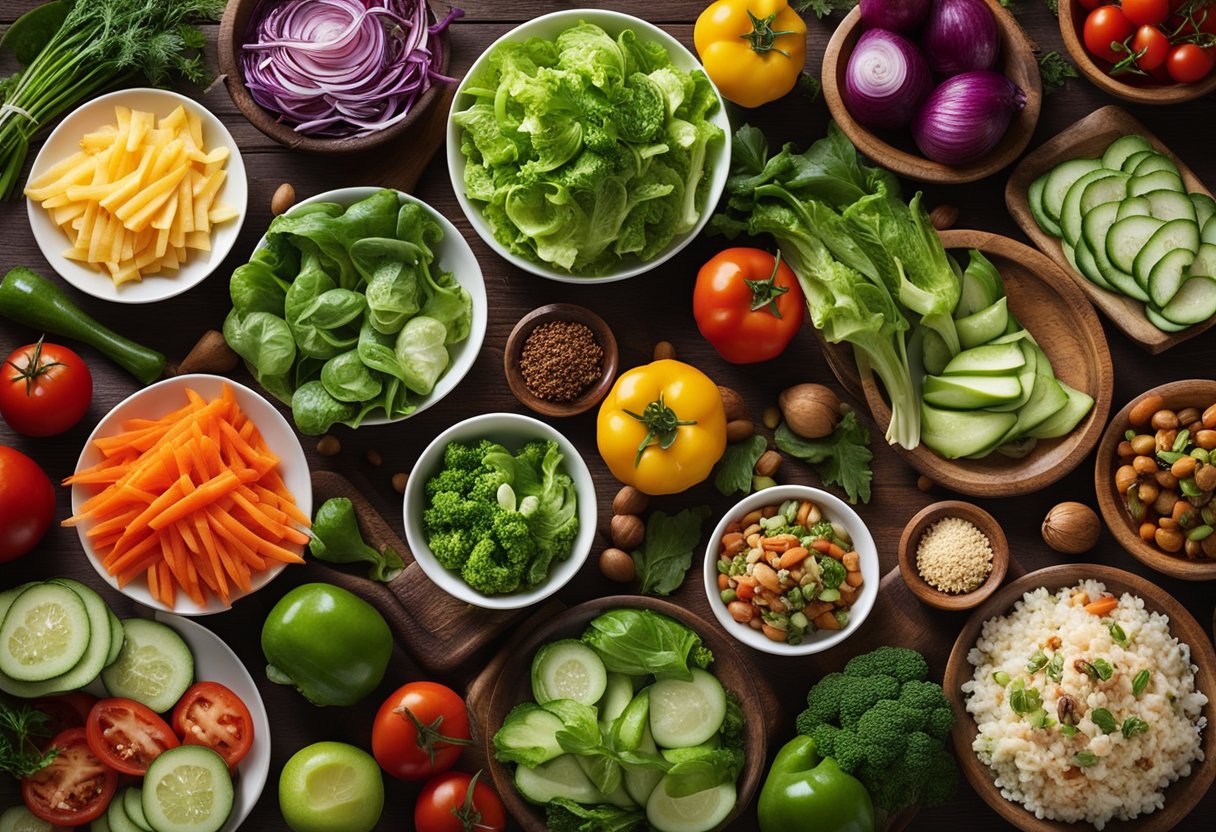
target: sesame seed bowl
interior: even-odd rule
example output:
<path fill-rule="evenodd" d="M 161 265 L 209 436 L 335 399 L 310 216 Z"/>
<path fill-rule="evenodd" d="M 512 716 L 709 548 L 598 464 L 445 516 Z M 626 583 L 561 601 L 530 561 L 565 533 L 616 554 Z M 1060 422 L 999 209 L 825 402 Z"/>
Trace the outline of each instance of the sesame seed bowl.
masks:
<path fill-rule="evenodd" d="M 915 515 L 904 528 L 899 544 L 899 568 L 903 581 L 923 603 L 938 609 L 957 611 L 975 608 L 993 594 L 1003 581 L 1009 565 L 1009 547 L 1001 526 L 989 513 L 972 504 L 960 501 L 942 501 L 927 506 Z M 976 528 L 986 537 L 992 551 L 991 568 L 983 582 L 971 591 L 955 593 L 943 591 L 926 580 L 918 566 L 918 550 L 926 532 L 937 523 L 948 518 L 962 519 Z"/>

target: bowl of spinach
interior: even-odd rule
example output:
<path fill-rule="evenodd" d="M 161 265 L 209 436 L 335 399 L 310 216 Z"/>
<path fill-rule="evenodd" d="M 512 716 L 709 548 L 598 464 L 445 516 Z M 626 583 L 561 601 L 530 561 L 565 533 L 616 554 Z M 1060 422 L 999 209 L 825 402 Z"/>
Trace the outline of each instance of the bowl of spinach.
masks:
<path fill-rule="evenodd" d="M 249 262 L 234 270 L 229 285 L 233 308 L 224 322 L 224 337 L 264 390 L 291 407 L 295 427 L 305 435 L 323 434 L 336 422 L 355 427 L 396 422 L 425 410 L 453 390 L 473 365 L 485 335 L 487 303 L 482 273 L 473 252 L 457 229 L 439 212 L 412 196 L 390 189 L 359 187 L 330 191 L 305 200 L 272 221 Z"/>

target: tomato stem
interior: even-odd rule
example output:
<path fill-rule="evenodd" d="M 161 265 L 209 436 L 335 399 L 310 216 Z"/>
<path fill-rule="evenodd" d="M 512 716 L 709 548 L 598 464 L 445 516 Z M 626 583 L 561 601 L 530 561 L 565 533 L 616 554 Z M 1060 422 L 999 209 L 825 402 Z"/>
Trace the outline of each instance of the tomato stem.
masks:
<path fill-rule="evenodd" d="M 457 738 L 444 735 L 440 729 L 445 718 L 440 714 L 431 724 L 424 724 L 406 705 L 402 705 L 392 711 L 412 724 L 417 734 L 416 743 L 419 748 L 426 751 L 432 770 L 435 763 L 436 745 L 440 743 L 456 746 L 472 745 L 470 739 Z"/>
<path fill-rule="evenodd" d="M 464 832 L 474 832 L 478 830 L 491 828 L 481 823 L 482 817 L 475 807 L 474 798 L 475 788 L 482 771 L 478 770 L 470 779 L 463 804 L 459 807 L 454 807 L 450 809 L 451 814 L 456 817 L 461 824 Z"/>
<path fill-rule="evenodd" d="M 788 52 L 775 46 L 774 41 L 780 36 L 796 34 L 790 30 L 782 30 L 774 31 L 771 25 L 775 22 L 777 15 L 776 11 L 763 19 L 759 18 L 749 9 L 747 13 L 753 28 L 751 32 L 740 35 L 739 37 L 750 41 L 751 47 L 754 51 L 761 54 L 772 51 L 789 58 L 790 56 Z"/>
<path fill-rule="evenodd" d="M 774 266 L 770 277 L 764 280 L 748 280 L 744 281 L 753 294 L 750 310 L 756 312 L 767 306 L 770 313 L 779 319 L 783 318 L 777 303 L 777 298 L 789 291 L 788 287 L 777 285 L 775 281 L 781 265 L 781 253 L 779 249 L 774 260 Z"/>
<path fill-rule="evenodd" d="M 49 372 L 52 368 L 65 365 L 61 362 L 42 362 L 42 351 L 45 335 L 42 335 L 34 346 L 32 353 L 26 355 L 27 362 L 25 367 L 20 367 L 13 361 L 7 362 L 17 374 L 9 380 L 14 383 L 25 380 L 27 398 L 33 395 L 33 388 L 39 377 Z"/>
<path fill-rule="evenodd" d="M 645 450 L 656 440 L 662 450 L 666 450 L 674 444 L 678 435 L 678 427 L 697 424 L 695 420 L 680 420 L 675 412 L 664 403 L 664 394 L 660 393 L 659 399 L 648 404 L 641 415 L 628 410 L 623 412 L 644 424 L 648 432 L 639 446 L 635 460 L 635 467 L 639 466 Z"/>

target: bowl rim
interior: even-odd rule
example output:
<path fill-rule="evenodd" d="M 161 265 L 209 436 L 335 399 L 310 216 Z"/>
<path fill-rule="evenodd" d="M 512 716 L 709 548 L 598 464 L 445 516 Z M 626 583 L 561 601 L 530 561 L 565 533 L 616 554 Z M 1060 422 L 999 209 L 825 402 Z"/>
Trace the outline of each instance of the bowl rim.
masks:
<path fill-rule="evenodd" d="M 383 190 L 395 191 L 400 202 L 407 202 L 419 205 L 438 223 L 443 231 L 445 240 L 452 239 L 455 245 L 466 253 L 471 267 L 453 271 L 457 280 L 470 294 L 472 301 L 472 324 L 468 338 L 454 347 L 461 347 L 461 359 L 467 353 L 470 357 L 462 371 L 454 372 L 456 362 L 450 362 L 430 393 L 419 403 L 414 411 L 404 416 L 390 418 L 385 415 L 372 415 L 362 420 L 360 427 L 394 424 L 413 418 L 440 401 L 456 389 L 472 368 L 481 352 L 488 324 L 488 300 L 483 272 L 475 254 L 465 238 L 450 220 L 430 204 L 406 192 L 388 186 L 349 186 L 321 192 L 296 202 L 284 215 L 299 207 L 320 202 L 334 202 L 347 207 Z M 267 245 L 269 226 L 252 249 L 254 254 Z M 441 394 L 435 395 L 440 386 L 447 386 Z M 437 253 L 435 263 L 441 263 Z"/>
<path fill-rule="evenodd" d="M 237 210 L 237 217 L 222 224 L 211 235 L 211 242 L 218 242 L 211 251 L 194 253 L 190 261 L 176 271 L 146 276 L 136 287 L 152 286 L 147 297 L 133 296 L 130 291 L 114 285 L 108 274 L 68 260 L 61 253 L 68 242 L 39 203 L 26 196 L 25 201 L 32 235 L 44 259 L 63 280 L 86 295 L 109 302 L 127 305 L 146 305 L 177 297 L 200 285 L 220 268 L 235 246 L 248 214 L 248 177 L 240 148 L 225 124 L 203 103 L 174 91 L 151 87 L 131 87 L 103 94 L 82 103 L 61 119 L 45 139 L 34 158 L 27 180 L 31 181 L 51 166 L 47 154 L 58 138 L 74 129 L 81 130 L 76 124 L 84 116 L 111 109 L 120 99 L 141 96 L 163 100 L 166 105 L 180 105 L 201 118 L 205 130 L 218 140 L 211 146 L 224 145 L 230 153 L 225 165 L 227 176 L 215 195 Z M 59 244 L 51 249 L 52 234 Z"/>
<path fill-rule="evenodd" d="M 571 303 L 550 303 L 533 309 L 518 320 L 508 336 L 503 355 L 504 373 L 511 392 L 520 403 L 537 413 L 551 417 L 569 417 L 583 413 L 599 404 L 607 395 L 616 379 L 619 366 L 619 349 L 613 330 L 601 316 L 589 308 Z M 579 396 L 568 402 L 551 402 L 534 395 L 524 380 L 517 360 L 532 332 L 543 323 L 567 320 L 583 323 L 596 335 L 603 353 L 600 377 Z"/>
<path fill-rule="evenodd" d="M 412 468 L 402 500 L 402 512 L 407 544 L 416 562 L 426 576 L 448 595 L 477 607 L 494 610 L 509 610 L 530 607 L 554 595 L 580 572 L 590 554 L 596 532 L 598 500 L 594 481 L 579 449 L 558 429 L 534 417 L 510 412 L 491 412 L 472 416 L 451 425 L 432 439 L 418 456 Z M 573 480 L 578 500 L 577 514 L 580 526 L 570 554 L 565 560 L 554 564 L 545 580 L 534 588 L 498 595 L 487 595 L 473 589 L 457 575 L 440 565 L 427 544 L 420 515 L 411 511 L 412 502 L 425 508 L 425 484 L 442 462 L 443 450 L 450 441 L 469 441 L 459 437 L 474 432 L 484 439 L 504 425 L 538 437 L 555 441 L 563 455 L 562 465 Z"/>
<path fill-rule="evenodd" d="M 707 73 L 706 76 L 720 104 L 709 120 L 725 132 L 724 140 L 714 156 L 706 202 L 696 226 L 681 235 L 677 235 L 659 255 L 649 261 L 639 262 L 632 255 L 621 268 L 606 275 L 578 276 L 539 264 L 509 251 L 496 240 L 481 211 L 466 195 L 462 178 L 466 161 L 460 149 L 461 131 L 453 117 L 463 109 L 466 86 L 500 44 L 531 35 L 532 31 L 567 21 L 574 25 L 583 20 L 598 24 L 606 21 L 621 28 L 633 28 L 659 42 L 673 59 L 685 57 L 695 66 L 703 69 L 695 54 L 660 26 L 632 15 L 614 10 L 582 7 L 549 12 L 515 26 L 494 40 L 475 60 L 453 93 L 445 130 L 445 148 L 449 178 L 458 203 L 467 220 L 480 239 L 497 255 L 523 271 L 556 282 L 579 284 L 591 284 L 615 282 L 645 274 L 665 264 L 698 238 L 710 219 L 725 190 L 732 154 L 732 131 L 726 100 Z"/>
<path fill-rule="evenodd" d="M 990 513 L 975 504 L 958 500 L 943 500 L 929 504 L 916 513 L 906 524 L 899 540 L 899 569 L 902 580 L 921 601 L 934 608 L 950 611 L 972 609 L 992 595 L 1004 580 L 1009 566 L 1010 554 L 1007 539 L 1002 526 Z M 915 559 L 920 540 L 929 525 L 947 517 L 959 517 L 976 526 L 989 540 L 993 553 L 991 569 L 985 581 L 975 589 L 961 594 L 946 593 L 929 584 L 919 573 Z M 921 533 L 913 540 L 913 532 L 922 527 Z"/>
<path fill-rule="evenodd" d="M 877 547 L 868 526 L 856 511 L 841 499 L 826 491 L 806 485 L 786 484 L 760 490 L 740 499 L 718 520 L 704 550 L 702 569 L 704 589 L 709 607 L 720 626 L 736 641 L 758 651 L 780 656 L 806 656 L 824 652 L 840 645 L 861 628 L 877 600 L 882 573 Z M 733 520 L 761 506 L 782 502 L 790 499 L 807 499 L 821 506 L 826 516 L 848 528 L 856 550 L 860 557 L 864 583 L 857 601 L 849 610 L 849 623 L 842 630 L 795 645 L 771 641 L 762 634 L 735 621 L 725 609 L 717 582 L 717 567 L 718 543 Z"/>
<path fill-rule="evenodd" d="M 112 434 L 122 418 L 131 418 L 131 414 L 121 412 L 137 405 L 140 399 L 172 387 L 186 388 L 191 385 L 230 385 L 238 399 L 248 397 L 241 406 L 263 436 L 267 436 L 266 422 L 272 424 L 283 437 L 284 453 L 277 453 L 280 459 L 279 470 L 301 471 L 299 487 L 291 489 L 299 510 L 311 518 L 313 497 L 309 464 L 295 430 L 270 401 L 248 386 L 219 375 L 198 373 L 182 375 L 161 380 L 130 394 L 108 411 L 93 428 L 85 442 L 73 470 L 77 471 L 101 457 L 92 444 L 100 437 Z M 279 562 L 258 574 L 252 581 L 252 590 L 247 592 L 237 589 L 231 593 L 229 607 L 209 593 L 206 606 L 199 609 L 188 599 L 178 597 L 178 607 L 171 609 L 149 594 L 143 577 L 123 587 L 118 586 L 117 578 L 108 573 L 97 558 L 86 534 L 93 523 L 83 522 L 75 526 L 83 555 L 100 578 L 111 588 L 140 605 L 156 611 L 188 618 L 198 617 L 225 612 L 242 599 L 258 592 L 281 574 L 288 564 Z M 74 514 L 86 498 L 84 485 L 75 484 L 70 487 L 70 505 Z M 291 543 L 290 547 L 302 556 L 305 546 Z M 261 409 L 262 413 L 248 413 L 252 409 Z"/>
<path fill-rule="evenodd" d="M 1188 581 L 1216 580 L 1216 561 L 1194 561 L 1166 553 L 1142 540 L 1134 529 L 1121 500 L 1116 500 L 1113 482 L 1116 450 L 1125 430 L 1130 428 L 1129 413 L 1137 403 L 1152 395 L 1161 396 L 1167 403 L 1184 395 L 1193 395 L 1192 391 L 1198 387 L 1200 396 L 1208 395 L 1216 403 L 1216 379 L 1184 379 L 1156 386 L 1135 396 L 1111 418 L 1098 444 L 1094 470 L 1094 485 L 1102 519 L 1122 548 L 1144 565 L 1162 574 Z"/>

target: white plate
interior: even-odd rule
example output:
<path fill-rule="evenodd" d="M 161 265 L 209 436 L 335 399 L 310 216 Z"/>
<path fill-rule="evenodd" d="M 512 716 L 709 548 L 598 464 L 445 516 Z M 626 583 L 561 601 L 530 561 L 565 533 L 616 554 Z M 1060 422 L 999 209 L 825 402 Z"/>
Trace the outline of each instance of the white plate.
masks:
<path fill-rule="evenodd" d="M 269 776 L 271 753 L 271 734 L 267 711 L 253 679 L 237 655 L 214 633 L 203 625 L 159 610 L 155 615 L 155 619 L 176 631 L 184 640 L 194 656 L 196 682 L 210 681 L 222 684 L 238 696 L 248 708 L 253 721 L 253 743 L 249 752 L 237 767 L 238 776 L 234 779 L 234 803 L 232 811 L 221 832 L 236 832 L 257 804 Z"/>
<path fill-rule="evenodd" d="M 120 303 L 141 304 L 167 299 L 185 292 L 203 281 L 221 264 L 237 239 L 247 211 L 248 188 L 245 168 L 237 144 L 219 119 L 198 102 L 174 92 L 147 87 L 117 91 L 91 100 L 70 113 L 52 132 L 37 155 L 29 175 L 29 182 L 80 149 L 79 143 L 85 134 L 115 123 L 114 106 L 119 105 L 165 117 L 180 105 L 201 117 L 205 146 L 209 150 L 221 145 L 229 148 L 230 156 L 226 163 L 227 178 L 217 193 L 215 202 L 228 204 L 238 212 L 236 218 L 214 226 L 209 253 L 191 250 L 188 262 L 178 270 L 145 277 L 142 281 L 115 286 L 107 273 L 64 257 L 63 252 L 71 247 L 69 240 L 39 203 L 27 198 L 28 215 L 35 239 L 43 255 L 53 269 L 75 288 L 97 298 Z"/>
<path fill-rule="evenodd" d="M 209 401 L 218 397 L 224 384 L 230 385 L 241 409 L 254 423 L 270 449 L 280 460 L 278 471 L 301 511 L 312 517 L 312 491 L 309 467 L 302 448 L 293 429 L 271 403 L 250 388 L 219 376 L 197 374 L 180 376 L 162 381 L 136 392 L 112 409 L 98 424 L 90 435 L 77 463 L 77 471 L 100 462 L 103 456 L 93 443 L 97 438 L 120 434 L 123 420 L 135 418 L 155 419 L 186 406 L 185 388 L 190 388 Z M 87 521 L 75 526 L 87 559 L 104 581 L 121 593 L 145 606 L 186 616 L 206 615 L 226 611 L 227 607 L 209 593 L 206 605 L 201 607 L 183 593 L 177 593 L 177 608 L 169 609 L 149 592 L 145 579 L 141 578 L 119 589 L 116 578 L 105 570 L 92 548 L 86 532 L 95 524 Z M 245 593 L 234 587 L 230 598 L 234 602 L 266 585 L 282 571 L 286 564 L 278 563 L 252 577 L 252 592 Z M 71 502 L 74 515 L 87 499 L 100 491 L 102 487 L 76 484 L 71 488 Z M 302 554 L 303 545 L 284 543 L 284 547 Z"/>
<path fill-rule="evenodd" d="M 469 292 L 472 302 L 472 320 L 469 336 L 462 342 L 448 346 L 450 362 L 430 393 L 417 402 L 416 408 L 410 415 L 391 419 L 383 415 L 372 415 L 362 421 L 361 426 L 391 424 L 418 415 L 442 399 L 454 389 L 473 366 L 483 343 L 488 319 L 488 304 L 483 275 L 474 253 L 463 236 L 448 219 L 428 204 L 408 194 L 398 191 L 399 201 L 420 205 L 441 226 L 443 237 L 435 251 L 435 265 L 442 271 L 451 272 L 462 287 Z M 334 190 L 322 193 L 299 202 L 293 208 L 319 202 L 331 202 L 347 207 L 385 189 L 379 187 L 361 186 Z M 254 251 L 266 246 L 266 238 L 263 234 Z"/>
<path fill-rule="evenodd" d="M 584 8 L 559 11 L 538 17 L 511 30 L 490 45 L 473 64 L 456 90 L 447 122 L 446 150 L 449 173 L 454 191 L 462 209 L 473 228 L 487 245 L 502 257 L 523 270 L 554 281 L 573 283 L 602 283 L 623 280 L 651 271 L 672 258 L 698 236 L 713 213 L 724 191 L 730 168 L 732 131 L 724 100 L 718 92 L 719 106 L 709 120 L 723 130 L 724 138 L 707 162 L 711 167 L 710 184 L 699 221 L 693 229 L 675 237 L 665 249 L 653 259 L 643 262 L 634 257 L 625 259 L 620 268 L 606 275 L 581 277 L 558 270 L 511 253 L 496 240 L 492 229 L 483 216 L 480 207 L 468 199 L 465 192 L 464 175 L 466 160 L 461 150 L 461 130 L 452 117 L 472 104 L 471 97 L 463 92 L 500 43 L 538 37 L 552 41 L 562 32 L 582 22 L 598 25 L 614 38 L 625 29 L 635 30 L 639 40 L 657 42 L 666 49 L 675 67 L 685 71 L 703 69 L 697 58 L 676 39 L 658 26 L 636 17 L 611 10 Z"/>

